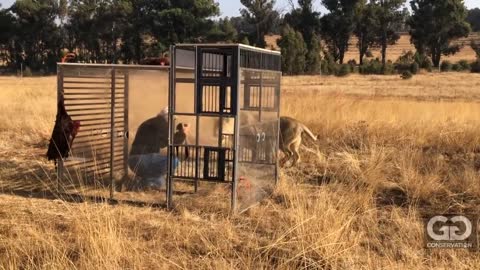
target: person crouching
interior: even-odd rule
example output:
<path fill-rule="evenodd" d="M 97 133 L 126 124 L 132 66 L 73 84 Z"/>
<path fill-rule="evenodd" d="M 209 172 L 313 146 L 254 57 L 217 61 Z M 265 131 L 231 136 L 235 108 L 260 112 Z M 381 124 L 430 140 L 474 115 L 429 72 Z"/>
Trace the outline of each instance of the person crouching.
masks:
<path fill-rule="evenodd" d="M 158 115 L 145 121 L 139 126 L 130 151 L 128 162 L 129 167 L 141 180 L 137 183 L 139 188 L 149 190 L 149 189 L 158 190 L 164 188 L 166 180 L 166 176 L 168 169 L 168 156 L 160 153 L 160 151 L 168 146 L 169 125 L 168 124 L 168 108 L 164 108 Z M 173 160 L 173 170 L 177 167 L 179 162 L 176 156 Z"/>

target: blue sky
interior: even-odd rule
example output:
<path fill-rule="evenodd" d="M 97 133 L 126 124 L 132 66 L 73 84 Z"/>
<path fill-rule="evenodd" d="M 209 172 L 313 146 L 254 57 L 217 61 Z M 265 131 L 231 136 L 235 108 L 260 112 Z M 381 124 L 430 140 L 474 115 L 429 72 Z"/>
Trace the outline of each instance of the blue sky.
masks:
<path fill-rule="evenodd" d="M 242 6 L 239 0 L 217 0 L 220 4 L 222 16 L 235 16 L 239 15 L 239 10 Z M 287 0 L 277 0 L 276 8 L 282 13 L 287 12 L 290 8 Z M 480 8 L 480 0 L 464 0 L 468 8 L 473 8 L 477 7 Z M 0 0 L 0 4 L 5 8 L 10 6 L 15 0 Z M 324 8 L 320 4 L 321 0 L 315 0 L 315 6 L 319 11 L 324 12 Z"/>

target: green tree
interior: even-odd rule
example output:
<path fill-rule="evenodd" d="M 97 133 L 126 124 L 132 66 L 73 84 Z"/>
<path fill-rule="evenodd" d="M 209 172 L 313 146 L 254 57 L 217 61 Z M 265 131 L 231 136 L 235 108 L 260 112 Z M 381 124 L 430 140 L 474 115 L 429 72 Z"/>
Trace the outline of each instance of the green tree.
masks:
<path fill-rule="evenodd" d="M 253 32 L 249 33 L 250 35 L 250 42 L 256 46 L 265 48 L 266 44 L 265 41 L 264 36 L 270 32 L 276 20 L 279 15 L 274 9 L 275 0 L 241 0 L 242 5 L 246 8 L 241 9 L 241 13 L 244 18 L 249 24 L 253 25 Z"/>
<path fill-rule="evenodd" d="M 350 38 L 353 32 L 355 24 L 355 10 L 360 2 L 362 0 L 322 0 L 322 3 L 330 13 L 323 16 L 321 20 L 322 30 L 322 37 L 326 42 L 330 53 L 333 57 L 335 61 L 339 61 L 343 65 L 345 54 L 348 50 Z"/>
<path fill-rule="evenodd" d="M 14 35 L 14 27 L 15 19 L 9 11 L 5 9 L 1 8 L 0 4 L 0 60 L 0 65 L 7 65 L 11 64 L 13 59 L 8 51 L 10 51 L 12 38 Z"/>
<path fill-rule="evenodd" d="M 120 57 L 121 49 L 119 45 L 124 36 L 128 37 L 130 35 L 135 36 L 136 34 L 131 27 L 132 22 L 135 22 L 135 18 L 131 16 L 133 8 L 131 0 L 71 0 L 69 8 L 69 22 L 66 26 L 69 39 L 67 48 L 71 50 L 79 50 L 79 60 L 90 62 L 117 62 Z M 127 37 L 126 41 L 131 41 Z M 123 34 L 129 32 L 126 36 Z"/>
<path fill-rule="evenodd" d="M 62 26 L 64 25 L 66 20 L 68 16 L 68 1 L 66 0 L 59 0 L 58 3 L 59 7 L 58 8 L 58 15 L 60 22 L 60 23 Z"/>
<path fill-rule="evenodd" d="M 314 36 L 318 36 L 321 30 L 320 17 L 320 13 L 313 10 L 313 0 L 299 0 L 298 2 L 300 7 L 292 10 L 291 12 L 286 14 L 284 18 L 284 23 L 289 25 L 295 30 L 300 32 L 309 48 L 312 44 L 312 40 Z"/>
<path fill-rule="evenodd" d="M 463 37 L 467 37 L 470 31 L 470 25 L 466 20 L 467 14 L 467 10 L 462 0 L 414 0 L 410 1 L 413 14 L 408 21 L 410 28 L 411 40 L 419 53 L 430 55 L 434 66 L 438 68 L 441 60 L 441 56 L 454 54 L 460 50 L 460 45 L 451 43 L 454 40 Z"/>
<path fill-rule="evenodd" d="M 236 30 L 238 34 L 240 40 L 243 40 L 246 36 L 247 40 L 250 33 L 255 33 L 255 26 L 251 24 L 247 21 L 245 17 L 241 16 L 236 16 L 238 17 L 231 17 L 230 20 L 231 23 Z"/>
<path fill-rule="evenodd" d="M 305 58 L 307 50 L 301 33 L 296 31 L 288 25 L 283 28 L 281 40 L 280 38 L 278 42 L 281 49 L 282 55 L 282 70 L 284 74 L 291 75 L 295 75 L 302 74 L 305 69 L 306 60 Z"/>
<path fill-rule="evenodd" d="M 236 29 L 233 25 L 229 18 L 228 17 L 219 20 L 215 22 L 213 26 L 210 30 L 207 35 L 207 40 L 210 42 L 222 42 L 231 43 L 235 42 L 238 38 L 238 33 Z"/>
<path fill-rule="evenodd" d="M 393 45 L 397 42 L 400 37 L 397 31 L 398 25 L 401 25 L 404 19 L 404 13 L 402 9 L 401 9 L 405 2 L 405 0 L 372 0 L 373 3 L 378 6 L 377 13 L 378 25 L 377 42 L 381 49 L 381 54 L 382 64 L 384 68 L 386 64 L 386 57 L 387 49 L 388 45 Z"/>
<path fill-rule="evenodd" d="M 355 12 L 355 27 L 353 31 L 358 40 L 357 45 L 359 49 L 359 57 L 360 65 L 363 65 L 364 56 L 368 51 L 371 48 L 376 44 L 377 38 L 377 32 L 379 28 L 378 11 L 377 6 L 371 3 L 367 4 L 365 0 L 361 1 Z"/>
<path fill-rule="evenodd" d="M 316 74 L 320 73 L 321 69 L 321 51 L 320 40 L 316 34 L 314 34 L 311 39 L 310 43 L 308 47 L 308 51 L 306 57 L 306 65 L 305 69 L 306 73 L 311 74 Z"/>
<path fill-rule="evenodd" d="M 151 20 L 152 32 L 157 41 L 161 42 L 167 45 L 175 43 L 190 42 L 199 42 L 204 39 L 212 26 L 214 22 L 209 18 L 221 14 L 218 5 L 214 0 L 193 0 L 171 1 L 162 0 L 160 1 L 150 0 L 152 7 L 149 16 Z"/>
<path fill-rule="evenodd" d="M 32 70 L 38 70 L 43 69 L 46 71 L 54 71 L 56 67 L 56 62 L 59 60 L 62 43 L 59 28 L 56 22 L 59 16 L 59 8 L 57 0 L 17 0 L 10 9 L 15 19 L 15 34 L 13 40 L 13 44 L 9 53 L 13 56 L 14 60 L 18 67 L 22 62 Z"/>
<path fill-rule="evenodd" d="M 321 62 L 320 51 L 320 40 L 319 35 L 321 30 L 320 19 L 320 13 L 313 10 L 313 0 L 298 0 L 299 8 L 295 8 L 292 2 L 292 8 L 291 12 L 287 13 L 284 18 L 284 24 L 291 26 L 297 32 L 301 33 L 307 48 L 307 52 L 305 72 L 312 74 L 320 73 Z"/>
<path fill-rule="evenodd" d="M 98 31 L 101 42 L 101 46 L 103 49 L 104 59 L 101 60 L 111 63 L 117 63 L 120 56 L 120 50 L 119 43 L 128 28 L 132 12 L 132 4 L 130 0 L 114 0 L 110 1 L 104 1 L 97 5 L 98 12 L 96 30 Z M 128 36 L 131 33 L 127 33 Z"/>
<path fill-rule="evenodd" d="M 122 37 L 121 52 L 123 59 L 125 63 L 138 63 L 150 52 L 150 48 L 145 41 L 143 37 L 149 36 L 151 32 L 151 26 L 146 16 L 148 0 L 130 0 L 131 4 L 130 14 L 128 14 L 128 20 L 124 20 Z"/>
<path fill-rule="evenodd" d="M 218 4 L 211 0 L 184 0 L 180 1 L 158 0 L 71 0 L 69 8 L 69 22 L 67 27 L 69 34 L 69 49 L 75 49 L 80 51 L 80 60 L 91 62 L 116 62 L 120 59 L 127 63 L 136 62 L 147 56 L 158 56 L 174 43 L 208 41 L 211 34 L 217 30 L 224 33 L 222 38 L 230 38 L 234 34 L 233 30 L 226 22 L 216 26 L 211 17 L 219 14 Z"/>
<path fill-rule="evenodd" d="M 468 11 L 467 21 L 470 23 L 472 30 L 472 31 L 476 32 L 480 31 L 480 8 L 476 8 Z"/>

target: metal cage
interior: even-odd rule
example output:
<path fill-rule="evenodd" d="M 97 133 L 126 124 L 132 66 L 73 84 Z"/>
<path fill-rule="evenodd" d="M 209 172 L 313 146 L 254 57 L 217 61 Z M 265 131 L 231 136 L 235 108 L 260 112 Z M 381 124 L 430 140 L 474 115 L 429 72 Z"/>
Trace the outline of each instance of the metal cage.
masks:
<path fill-rule="evenodd" d="M 142 121 L 158 113 L 159 109 L 168 106 L 168 146 L 165 153 L 168 157 L 168 168 L 166 190 L 167 207 L 172 207 L 175 181 L 191 182 L 196 192 L 201 181 L 231 185 L 231 208 L 238 209 L 237 200 L 239 185 L 248 181 L 250 199 L 239 206 L 245 207 L 267 194 L 268 187 L 275 184 L 278 178 L 279 111 L 280 101 L 281 60 L 278 52 L 241 45 L 213 44 L 182 44 L 170 47 L 171 67 L 155 66 L 83 64 L 62 63 L 58 65 L 58 99 L 64 100 L 66 109 L 74 121 L 81 121 L 81 128 L 71 148 L 71 156 L 59 162 L 59 177 L 71 180 L 69 184 L 75 188 L 75 183 L 87 183 L 95 189 L 102 188 L 114 199 L 116 183 L 135 173 L 128 161 L 133 138 Z M 176 127 L 180 123 L 189 123 L 190 131 L 187 141 L 180 143 L 174 141 Z M 63 180 L 62 189 L 70 189 Z"/>
<path fill-rule="evenodd" d="M 174 180 L 188 180 L 193 182 L 196 190 L 200 181 L 231 184 L 231 208 L 237 210 L 238 185 L 243 181 L 248 185 L 251 199 L 256 202 L 270 186 L 275 184 L 278 178 L 279 108 L 280 104 L 281 60 L 280 53 L 243 45 L 215 44 L 183 44 L 171 47 L 170 100 L 170 124 L 180 120 L 193 122 L 194 132 L 193 140 L 187 145 L 177 145 L 171 142 L 169 149 L 170 163 L 167 190 L 167 205 L 172 206 Z M 187 158 L 182 160 L 178 168 L 174 168 L 172 161 L 185 151 L 194 153 Z M 184 85 L 189 85 L 189 93 L 193 96 L 192 103 L 184 104 L 185 89 Z M 186 67 L 193 68 L 193 72 L 187 76 L 179 74 L 178 70 Z M 246 207 L 253 201 L 247 199 L 241 207 Z M 175 136 L 172 128 L 170 138 Z"/>

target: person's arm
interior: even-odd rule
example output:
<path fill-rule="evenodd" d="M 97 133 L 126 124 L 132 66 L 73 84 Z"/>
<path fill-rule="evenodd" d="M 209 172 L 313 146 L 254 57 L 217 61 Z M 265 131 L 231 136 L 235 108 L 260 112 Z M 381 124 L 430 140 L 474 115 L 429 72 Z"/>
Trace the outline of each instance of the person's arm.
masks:
<path fill-rule="evenodd" d="M 156 117 L 154 122 L 155 134 L 156 147 L 158 147 L 158 151 L 168 146 L 169 128 L 168 122 L 166 118 L 163 116 L 160 116 Z"/>

